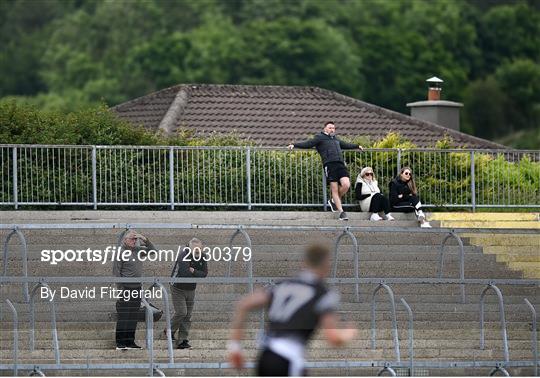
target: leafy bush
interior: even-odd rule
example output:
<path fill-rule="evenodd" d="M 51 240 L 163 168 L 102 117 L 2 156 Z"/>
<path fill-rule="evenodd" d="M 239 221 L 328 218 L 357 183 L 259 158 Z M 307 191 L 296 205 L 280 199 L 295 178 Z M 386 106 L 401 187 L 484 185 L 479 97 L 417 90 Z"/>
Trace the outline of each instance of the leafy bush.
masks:
<path fill-rule="evenodd" d="M 167 204 L 170 200 L 171 152 L 174 160 L 172 166 L 175 202 L 193 204 L 286 204 L 323 205 L 323 172 L 319 157 L 314 150 L 285 151 L 256 148 L 251 140 L 243 140 L 239 134 L 214 134 L 198 137 L 185 129 L 170 139 L 154 134 L 119 119 L 103 105 L 65 115 L 59 113 L 38 111 L 35 107 L 10 101 L 0 103 L 0 142 L 6 143 L 62 144 L 74 146 L 53 148 L 23 147 L 18 148 L 18 201 L 23 202 L 74 203 L 89 204 L 93 202 L 92 161 L 92 148 L 84 145 L 101 145 L 111 147 L 96 149 L 96 174 L 97 198 L 99 203 L 128 203 Z M 362 168 L 369 165 L 374 168 L 381 190 L 387 193 L 388 184 L 400 167 L 408 165 L 414 172 L 422 201 L 427 204 L 469 206 L 472 202 L 471 151 L 446 151 L 452 142 L 449 136 L 438 142 L 436 151 L 417 151 L 413 143 L 391 131 L 384 139 L 371 144 L 372 150 L 346 152 L 345 156 L 353 183 Z M 540 203 L 540 159 L 538 155 L 516 152 L 494 154 L 475 152 L 475 198 L 477 204 L 528 205 Z M 0 146 L 0 202 L 13 202 L 12 149 Z M 348 139 L 369 148 L 370 142 L 359 136 Z M 355 203 L 351 190 L 346 202 Z M 126 150 L 115 145 L 134 145 Z M 168 146 L 181 146 L 171 151 Z M 247 167 L 248 146 L 250 163 Z M 248 196 L 248 169 L 250 179 Z"/>

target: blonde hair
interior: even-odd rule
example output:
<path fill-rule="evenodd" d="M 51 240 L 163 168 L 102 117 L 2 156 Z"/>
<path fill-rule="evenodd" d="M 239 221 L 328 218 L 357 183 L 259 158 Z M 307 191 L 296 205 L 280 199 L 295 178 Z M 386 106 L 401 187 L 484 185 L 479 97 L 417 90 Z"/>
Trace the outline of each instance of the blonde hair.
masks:
<path fill-rule="evenodd" d="M 374 173 L 374 171 L 372 167 L 366 166 L 368 167 L 365 167 L 361 170 L 360 175 L 363 179 L 365 175 L 369 170 L 372 174 L 373 172 L 372 180 L 376 180 Z"/>

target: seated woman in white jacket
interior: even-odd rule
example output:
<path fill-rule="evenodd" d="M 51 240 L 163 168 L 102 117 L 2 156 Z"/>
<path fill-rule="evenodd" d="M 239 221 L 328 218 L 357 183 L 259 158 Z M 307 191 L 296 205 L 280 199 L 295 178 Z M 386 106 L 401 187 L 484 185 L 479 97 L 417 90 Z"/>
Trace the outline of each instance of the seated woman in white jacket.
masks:
<path fill-rule="evenodd" d="M 372 214 L 370 220 L 375 221 L 384 220 L 395 220 L 390 213 L 390 207 L 389 200 L 381 193 L 374 175 L 373 169 L 370 167 L 364 167 L 361 171 L 357 178 L 355 185 L 355 194 L 356 198 L 360 203 L 361 211 L 366 212 L 371 212 Z"/>

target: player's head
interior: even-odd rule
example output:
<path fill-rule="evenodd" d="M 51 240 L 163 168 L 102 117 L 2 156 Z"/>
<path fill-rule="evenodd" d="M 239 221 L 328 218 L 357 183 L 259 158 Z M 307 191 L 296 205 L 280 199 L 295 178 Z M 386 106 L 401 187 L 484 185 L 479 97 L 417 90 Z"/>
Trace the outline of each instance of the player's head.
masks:
<path fill-rule="evenodd" d="M 200 257 L 202 253 L 203 246 L 203 242 L 199 239 L 194 237 L 189 242 L 189 247 L 193 254 L 196 259 L 200 259 Z"/>
<path fill-rule="evenodd" d="M 330 250 L 327 246 L 318 244 L 315 244 L 308 246 L 305 252 L 304 261 L 307 268 L 313 271 L 322 277 L 326 277 L 329 274 L 331 265 L 330 262 Z"/>
<path fill-rule="evenodd" d="M 329 121 L 325 123 L 323 131 L 328 134 L 330 135 L 335 133 L 335 125 L 333 121 Z"/>

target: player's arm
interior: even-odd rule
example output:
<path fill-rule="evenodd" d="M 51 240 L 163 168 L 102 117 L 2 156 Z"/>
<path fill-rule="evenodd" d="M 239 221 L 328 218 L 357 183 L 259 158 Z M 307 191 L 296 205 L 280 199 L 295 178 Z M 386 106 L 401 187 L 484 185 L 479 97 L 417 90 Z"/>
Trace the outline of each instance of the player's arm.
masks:
<path fill-rule="evenodd" d="M 236 307 L 232 325 L 230 330 L 232 330 L 230 340 L 233 341 L 239 341 L 242 339 L 243 331 L 243 327 L 248 313 L 256 309 L 261 308 L 267 305 L 269 301 L 270 297 L 269 292 L 262 290 L 258 290 L 253 293 L 245 297 L 239 301 Z"/>
<path fill-rule="evenodd" d="M 320 138 L 317 134 L 315 137 L 309 140 L 288 145 L 288 148 L 291 149 L 297 148 L 298 149 L 307 149 L 315 147 L 319 144 L 320 140 Z"/>
<path fill-rule="evenodd" d="M 345 344 L 354 339 L 357 334 L 357 329 L 351 326 L 344 328 L 338 328 L 338 318 L 336 312 L 330 312 L 323 315 L 321 319 L 321 326 L 323 334 L 328 341 L 332 346 L 341 346 Z"/>
<path fill-rule="evenodd" d="M 242 338 L 244 325 L 247 315 L 252 311 L 266 306 L 270 300 L 270 292 L 263 290 L 257 290 L 252 294 L 243 298 L 243 299 L 239 301 L 236 307 L 232 325 L 231 326 L 231 332 L 230 339 L 227 346 L 229 354 L 229 360 L 232 366 L 238 369 L 243 368 L 243 356 L 240 341 Z"/>
<path fill-rule="evenodd" d="M 343 149 L 359 149 L 363 151 L 363 147 L 360 145 L 346 142 L 342 140 L 339 140 L 340 146 Z"/>

